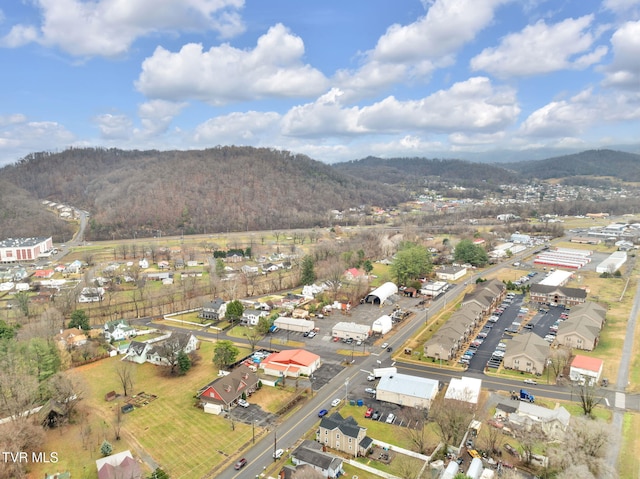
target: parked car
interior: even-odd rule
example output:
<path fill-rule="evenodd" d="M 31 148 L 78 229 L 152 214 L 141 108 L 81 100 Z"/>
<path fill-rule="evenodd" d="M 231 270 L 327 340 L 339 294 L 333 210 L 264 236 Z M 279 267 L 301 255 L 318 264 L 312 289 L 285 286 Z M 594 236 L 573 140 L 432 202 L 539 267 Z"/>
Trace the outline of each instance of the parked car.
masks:
<path fill-rule="evenodd" d="M 376 389 L 370 388 L 365 388 L 365 393 L 366 393 L 374 395 L 376 394 Z"/>
<path fill-rule="evenodd" d="M 386 423 L 390 424 L 393 423 L 394 419 L 395 419 L 395 415 L 393 413 L 389 413 L 386 420 Z"/>
<path fill-rule="evenodd" d="M 371 407 L 369 407 L 366 411 L 364 415 L 365 418 L 371 418 L 374 412 L 374 409 Z"/>
<path fill-rule="evenodd" d="M 307 336 L 310 338 L 311 338 L 315 337 L 317 333 L 313 332 L 315 331 L 310 331 Z"/>
<path fill-rule="evenodd" d="M 376 378 L 374 377 L 376 376 L 370 375 L 367 376 L 367 381 L 375 381 Z"/>
<path fill-rule="evenodd" d="M 284 454 L 284 450 L 282 449 L 277 449 L 272 455 L 273 458 L 275 459 L 279 459 Z"/>
<path fill-rule="evenodd" d="M 245 400 L 241 398 L 237 400 L 237 404 L 242 407 L 246 408 L 249 407 L 250 404 Z"/>
<path fill-rule="evenodd" d="M 340 404 L 341 400 L 342 399 L 336 398 L 331 402 L 331 406 L 334 407 L 338 406 Z"/>
<path fill-rule="evenodd" d="M 308 337 L 309 336 L 309 332 L 307 331 L 306 330 L 303 334 L 304 337 Z"/>
<path fill-rule="evenodd" d="M 362 340 L 357 340 L 356 342 L 356 346 L 358 346 L 362 345 Z"/>
<path fill-rule="evenodd" d="M 240 460 L 235 463 L 234 468 L 235 470 L 239 470 L 245 466 L 246 466 L 247 462 L 246 458 L 241 458 Z"/>
<path fill-rule="evenodd" d="M 378 420 L 380 417 L 380 412 L 378 411 L 376 411 L 372 414 L 371 419 L 376 420 Z"/>
<path fill-rule="evenodd" d="M 319 417 L 321 418 L 328 414 L 328 410 L 327 409 L 323 409 L 319 411 L 318 416 Z"/>
<path fill-rule="evenodd" d="M 337 336 L 336 336 L 333 338 L 333 342 L 337 342 L 341 339 Z"/>

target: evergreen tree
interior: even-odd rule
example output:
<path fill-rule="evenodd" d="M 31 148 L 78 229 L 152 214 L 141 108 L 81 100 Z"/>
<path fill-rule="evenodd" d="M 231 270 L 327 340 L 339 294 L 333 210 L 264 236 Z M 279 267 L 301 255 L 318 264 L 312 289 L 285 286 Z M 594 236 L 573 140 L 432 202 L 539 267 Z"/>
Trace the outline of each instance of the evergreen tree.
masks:
<path fill-rule="evenodd" d="M 178 352 L 177 361 L 178 371 L 180 375 L 186 374 L 190 369 L 192 365 L 190 357 L 182 350 Z"/>
<path fill-rule="evenodd" d="M 84 310 L 75 310 L 71 315 L 71 319 L 68 325 L 68 328 L 78 328 L 87 331 L 90 329 L 89 318 Z"/>
<path fill-rule="evenodd" d="M 304 285 L 309 285 L 313 284 L 316 278 L 314 267 L 314 262 L 311 256 L 308 255 L 303 258 L 302 264 L 301 283 Z"/>
<path fill-rule="evenodd" d="M 105 457 L 108 456 L 112 454 L 113 448 L 112 444 L 110 443 L 106 440 L 104 440 L 100 448 L 100 452 L 104 458 Z"/>

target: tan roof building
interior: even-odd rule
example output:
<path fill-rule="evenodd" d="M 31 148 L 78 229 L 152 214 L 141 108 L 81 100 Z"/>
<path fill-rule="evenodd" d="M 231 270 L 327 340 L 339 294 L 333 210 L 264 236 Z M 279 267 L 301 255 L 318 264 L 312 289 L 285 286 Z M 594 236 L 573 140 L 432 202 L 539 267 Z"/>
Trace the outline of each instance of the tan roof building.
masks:
<path fill-rule="evenodd" d="M 516 336 L 508 342 L 504 358 L 504 367 L 510 369 L 536 374 L 542 374 L 544 370 L 550 351 L 550 346 L 548 342 L 533 333 L 527 333 Z"/>

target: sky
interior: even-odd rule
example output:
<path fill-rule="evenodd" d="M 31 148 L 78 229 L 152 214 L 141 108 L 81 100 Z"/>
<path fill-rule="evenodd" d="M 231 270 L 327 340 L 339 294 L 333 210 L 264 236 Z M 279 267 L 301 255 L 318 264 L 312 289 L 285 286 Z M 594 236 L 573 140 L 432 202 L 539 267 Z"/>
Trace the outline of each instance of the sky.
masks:
<path fill-rule="evenodd" d="M 14 0 L 0 5 L 0 166 L 17 161 L 32 152 L 60 151 L 70 147 L 97 147 L 131 149 L 202 149 L 225 145 L 241 145 L 289 150 L 329 164 L 368 156 L 524 160 L 548 151 L 565 152 L 614 147 L 640 153 L 640 0 L 157 0 Z"/>

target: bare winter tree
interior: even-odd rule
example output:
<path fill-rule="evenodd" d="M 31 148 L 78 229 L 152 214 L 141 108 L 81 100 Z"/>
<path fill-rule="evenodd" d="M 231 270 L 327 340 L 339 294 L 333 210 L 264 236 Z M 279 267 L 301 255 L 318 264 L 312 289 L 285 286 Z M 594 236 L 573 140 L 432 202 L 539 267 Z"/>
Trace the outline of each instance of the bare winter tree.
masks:
<path fill-rule="evenodd" d="M 591 417 L 595 408 L 603 401 L 603 396 L 602 391 L 595 381 L 586 380 L 581 384 L 574 384 L 572 389 L 572 394 L 577 397 L 577 400 L 585 416 Z"/>
<path fill-rule="evenodd" d="M 31 458 L 31 453 L 41 451 L 44 440 L 43 428 L 23 417 L 0 425 L 0 451 L 12 451 L 10 452 L 25 451 Z M 3 466 L 0 470 L 0 479 L 20 479 L 26 477 L 26 467 L 28 463 L 20 461 L 3 460 Z"/>
<path fill-rule="evenodd" d="M 427 409 L 415 408 L 406 408 L 406 418 L 408 425 L 406 431 L 410 439 L 415 451 L 421 454 L 425 454 L 428 449 L 427 437 L 425 427 L 427 419 L 428 413 Z"/>
<path fill-rule="evenodd" d="M 489 426 L 486 430 L 483 436 L 483 447 L 488 451 L 495 453 L 499 451 L 504 441 L 504 436 L 501 430 L 495 427 Z"/>
<path fill-rule="evenodd" d="M 31 410 L 38 402 L 39 395 L 38 390 L 39 385 L 36 377 L 31 375 L 25 363 L 16 350 L 9 350 L 4 353 L 0 359 L 0 411 L 3 418 L 7 416 L 15 418 L 21 417 L 27 411 Z"/>
<path fill-rule="evenodd" d="M 556 348 L 552 348 L 549 359 L 548 366 L 551 370 L 555 378 L 559 377 L 562 373 L 568 364 L 571 357 L 571 349 L 564 346 L 560 346 Z"/>
<path fill-rule="evenodd" d="M 116 441 L 120 440 L 121 436 L 121 431 L 123 420 L 123 415 L 121 407 L 116 403 L 115 411 L 115 415 L 112 423 L 114 431 Z"/>
<path fill-rule="evenodd" d="M 264 338 L 264 334 L 262 334 L 256 326 L 252 328 L 247 328 L 245 335 L 250 346 L 253 353 L 257 344 L 260 340 Z"/>
<path fill-rule="evenodd" d="M 72 420 L 75 414 L 78 403 L 83 399 L 86 391 L 86 385 L 79 376 L 73 376 L 67 373 L 61 373 L 56 374 L 48 380 L 49 390 L 53 399 L 64 405 L 67 420 Z"/>
<path fill-rule="evenodd" d="M 430 412 L 430 418 L 437 424 L 439 434 L 443 442 L 448 445 L 456 445 L 461 442 L 468 426 L 474 415 L 475 406 L 471 403 L 463 400 L 453 399 L 446 399 L 439 397 L 432 405 Z"/>
<path fill-rule="evenodd" d="M 606 457 L 615 440 L 611 425 L 599 420 L 595 420 L 584 417 L 573 417 L 565 434 L 564 443 L 571 444 L 571 455 L 562 447 L 550 447 L 548 452 L 552 469 L 563 472 L 557 476 L 562 478 L 577 477 L 593 477 L 611 479 L 617 477 L 615 472 L 607 462 Z M 587 471 L 589 474 L 571 475 L 576 471 Z"/>
<path fill-rule="evenodd" d="M 118 378 L 122 387 L 124 396 L 128 396 L 132 392 L 134 384 L 134 366 L 131 362 L 127 361 L 118 361 L 115 366 L 115 371 Z"/>

